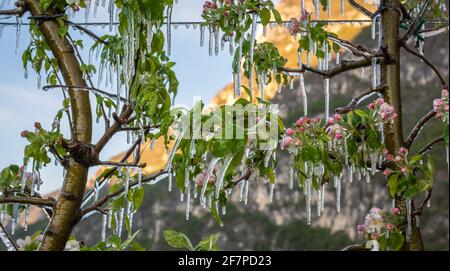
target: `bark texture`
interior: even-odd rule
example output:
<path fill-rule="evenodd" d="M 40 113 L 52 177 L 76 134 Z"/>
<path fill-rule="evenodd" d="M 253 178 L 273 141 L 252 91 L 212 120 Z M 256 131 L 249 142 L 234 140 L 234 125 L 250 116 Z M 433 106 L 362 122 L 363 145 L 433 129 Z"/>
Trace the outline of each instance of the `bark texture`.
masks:
<path fill-rule="evenodd" d="M 400 69 L 401 62 L 400 57 L 400 37 L 399 33 L 400 25 L 400 0 L 383 0 L 383 5 L 387 8 L 382 11 L 382 26 L 383 30 L 384 46 L 387 50 L 390 59 L 382 67 L 382 80 L 389 87 L 383 91 L 385 101 L 393 106 L 398 114 L 398 118 L 391 124 L 386 125 L 385 130 L 385 141 L 387 150 L 392 154 L 397 153 L 398 149 L 405 145 L 402 124 L 402 109 L 401 92 Z M 416 227 L 415 218 L 412 218 L 412 233 L 409 239 L 404 246 L 404 250 L 423 250 L 423 242 L 421 237 L 420 228 Z M 406 201 L 400 197 L 396 197 L 396 207 L 400 209 L 403 214 L 406 214 Z M 405 219 L 403 223 L 404 228 L 403 232 L 406 233 L 407 224 Z M 412 207 L 415 205 L 412 202 Z"/>
<path fill-rule="evenodd" d="M 44 251 L 55 250 L 63 250 L 70 235 L 79 218 L 80 207 L 85 190 L 87 181 L 88 167 L 77 163 L 70 158 L 70 163 L 66 166 L 67 173 L 60 192 L 60 195 L 56 202 L 53 215 L 45 231 L 43 240 L 39 249 Z M 86 86 L 86 82 L 83 78 L 81 69 L 73 48 L 67 38 L 62 38 L 58 33 L 59 25 L 53 20 L 47 20 L 45 21 L 37 22 L 40 29 L 59 64 L 60 69 L 66 85 L 77 86 Z M 71 102 L 72 124 L 74 132 L 73 139 L 86 143 L 90 143 L 92 135 L 92 115 L 88 91 L 68 89 Z M 26 0 L 27 7 L 33 16 L 42 15 L 38 0 Z M 47 15 L 53 15 L 49 11 Z"/>

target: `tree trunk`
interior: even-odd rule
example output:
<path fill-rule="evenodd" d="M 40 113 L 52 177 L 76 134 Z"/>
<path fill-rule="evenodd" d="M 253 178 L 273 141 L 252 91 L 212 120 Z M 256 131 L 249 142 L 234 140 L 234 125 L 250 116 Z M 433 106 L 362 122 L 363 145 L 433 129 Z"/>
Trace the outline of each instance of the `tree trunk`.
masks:
<path fill-rule="evenodd" d="M 72 160 L 66 168 L 67 173 L 60 192 L 60 195 L 56 203 L 53 215 L 45 231 L 43 240 L 39 250 L 63 250 L 73 228 L 78 221 L 80 207 L 86 186 L 88 167 L 79 164 Z M 66 84 L 74 86 L 86 86 L 79 63 L 74 53 L 74 49 L 66 38 L 62 38 L 58 33 L 59 25 L 53 20 L 48 20 L 40 22 L 38 25 L 59 64 L 60 69 Z M 73 138 L 82 142 L 90 143 L 92 135 L 92 115 L 88 91 L 68 89 L 71 102 L 72 125 L 74 133 Z M 26 0 L 27 6 L 33 16 L 42 14 L 39 8 L 39 0 Z"/>
<path fill-rule="evenodd" d="M 400 4 L 399 0 L 383 0 L 383 5 L 387 8 L 382 12 L 383 44 L 387 50 L 390 59 L 382 66 L 382 80 L 387 84 L 388 88 L 382 92 L 386 102 L 393 105 L 399 117 L 391 124 L 387 124 L 385 128 L 385 141 L 387 150 L 392 154 L 397 153 L 399 148 L 404 146 L 404 142 L 402 122 L 401 88 L 400 75 L 400 42 L 399 44 L 400 15 L 399 10 Z M 412 218 L 412 233 L 408 241 L 405 243 L 404 250 L 423 250 L 423 244 L 421 236 L 420 229 L 416 227 L 415 218 Z M 396 197 L 396 207 L 400 209 L 402 214 L 406 214 L 406 201 L 400 197 Z M 407 224 L 405 219 L 402 224 L 405 238 L 406 238 L 406 230 Z"/>

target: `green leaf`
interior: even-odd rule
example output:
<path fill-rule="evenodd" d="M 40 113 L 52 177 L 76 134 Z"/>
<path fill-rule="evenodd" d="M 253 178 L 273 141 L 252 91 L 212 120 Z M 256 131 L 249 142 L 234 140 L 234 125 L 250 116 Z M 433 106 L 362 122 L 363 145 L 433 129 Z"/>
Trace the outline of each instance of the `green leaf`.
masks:
<path fill-rule="evenodd" d="M 195 250 L 194 249 L 191 242 L 187 236 L 185 234 L 177 232 L 173 230 L 169 229 L 170 230 L 165 230 L 163 233 L 164 238 L 168 244 L 172 247 L 177 248 L 185 248 L 191 251 Z"/>
<path fill-rule="evenodd" d="M 399 173 L 394 173 L 389 176 L 388 181 L 389 191 L 390 195 L 392 198 L 395 197 L 395 196 L 397 192 L 398 179 Z"/>
<path fill-rule="evenodd" d="M 262 10 L 261 8 L 260 15 L 259 13 L 261 19 L 261 23 L 264 27 L 265 26 L 270 22 L 270 12 L 268 8 L 263 8 Z"/>
<path fill-rule="evenodd" d="M 202 251 L 220 251 L 220 249 L 218 246 L 217 242 L 220 236 L 219 234 L 213 234 L 208 237 L 199 242 L 199 243 L 197 246 L 197 250 Z"/>

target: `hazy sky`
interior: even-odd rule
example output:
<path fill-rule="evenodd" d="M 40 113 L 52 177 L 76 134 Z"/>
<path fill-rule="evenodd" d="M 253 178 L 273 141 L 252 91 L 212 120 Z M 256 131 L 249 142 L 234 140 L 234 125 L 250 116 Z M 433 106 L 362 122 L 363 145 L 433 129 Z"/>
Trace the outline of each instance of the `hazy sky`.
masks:
<path fill-rule="evenodd" d="M 21 55 L 29 41 L 28 26 L 22 26 L 21 31 L 18 56 L 15 54 L 16 36 L 16 26 L 3 28 L 3 34 L 0 40 L 0 160 L 0 169 L 10 164 L 21 164 L 23 156 L 23 151 L 26 141 L 20 137 L 20 131 L 33 128 L 34 121 L 40 121 L 44 127 L 49 127 L 57 110 L 61 107 L 62 100 L 59 89 L 45 92 L 37 88 L 37 78 L 35 74 L 30 72 L 28 79 L 24 79 L 24 71 L 22 67 Z M 231 81 L 231 58 L 227 51 L 222 51 L 218 57 L 209 57 L 208 48 L 199 46 L 199 29 L 180 27 L 172 31 L 172 60 L 176 62 L 175 70 L 180 82 L 179 93 L 175 102 L 191 105 L 193 96 L 200 96 L 206 101 L 210 101 L 215 93 Z M 173 21 L 199 21 L 204 0 L 182 0 L 174 7 Z M 55 168 L 53 165 L 42 170 L 42 177 L 45 183 L 41 192 L 49 192 L 60 186 L 62 182 L 62 168 Z M 102 154 L 103 160 L 126 149 L 126 138 L 122 135 L 114 138 Z M 106 10 L 100 9 L 95 19 L 91 16 L 90 21 L 107 21 L 108 16 Z M 94 143 L 103 130 L 102 126 L 97 126 L 94 133 Z M 91 27 L 93 31 L 100 34 L 107 30 L 100 27 Z M 72 21 L 84 22 L 84 11 Z M 91 44 L 89 38 L 84 35 L 80 37 L 85 41 L 85 47 Z M 14 18 L 6 20 L 0 18 L 0 20 L 16 22 Z M 68 136 L 68 129 L 65 125 L 64 134 Z M 78 38 L 80 33 L 74 32 L 73 37 Z M 26 14 L 23 22 L 27 22 L 26 18 L 30 14 Z M 87 54 L 83 54 L 86 61 L 87 61 Z M 91 170 L 90 175 L 95 171 Z"/>

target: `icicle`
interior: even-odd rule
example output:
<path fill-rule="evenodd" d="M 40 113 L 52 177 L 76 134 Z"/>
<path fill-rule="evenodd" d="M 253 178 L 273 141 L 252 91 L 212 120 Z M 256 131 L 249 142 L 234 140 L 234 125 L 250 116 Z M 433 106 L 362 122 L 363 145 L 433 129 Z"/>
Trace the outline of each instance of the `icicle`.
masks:
<path fill-rule="evenodd" d="M 289 169 L 289 189 L 293 189 L 294 177 L 294 170 L 292 165 Z"/>
<path fill-rule="evenodd" d="M 269 198 L 269 202 L 271 203 L 273 202 L 274 188 L 275 184 L 271 184 L 270 187 Z"/>
<path fill-rule="evenodd" d="M 361 70 L 361 78 L 363 79 L 365 76 L 365 67 L 362 67 Z"/>
<path fill-rule="evenodd" d="M 212 159 L 208 166 L 207 173 L 204 180 L 203 186 L 201 191 L 200 198 L 203 201 L 205 201 L 205 194 L 209 180 L 211 177 L 217 164 L 221 159 L 222 158 L 217 157 Z"/>
<path fill-rule="evenodd" d="M 209 26 L 209 56 L 212 56 L 213 54 L 213 43 L 214 37 L 213 33 L 212 26 Z"/>
<path fill-rule="evenodd" d="M 340 64 L 340 52 L 339 51 L 337 52 L 336 53 L 335 61 L 337 62 L 335 62 L 337 66 L 338 65 Z"/>
<path fill-rule="evenodd" d="M 239 188 L 240 192 L 239 197 L 239 201 L 240 203 L 243 199 L 245 185 L 245 181 L 246 180 L 242 181 L 241 180 Z"/>
<path fill-rule="evenodd" d="M 40 91 L 41 87 L 41 77 L 40 73 L 37 73 L 37 87 Z"/>
<path fill-rule="evenodd" d="M 108 220 L 108 215 L 104 214 L 102 216 L 102 223 L 101 238 L 102 242 L 105 242 L 106 240 L 106 228 Z"/>
<path fill-rule="evenodd" d="M 409 241 L 411 236 L 412 230 L 412 225 L 411 227 L 412 219 L 412 209 L 411 202 L 412 204 L 412 199 L 408 199 L 406 203 L 407 213 L 407 225 L 406 240 Z"/>
<path fill-rule="evenodd" d="M 167 53 L 169 57 L 171 54 L 171 29 L 172 11 L 172 6 L 169 6 L 167 9 L 167 15 L 166 13 L 167 19 L 167 38 L 166 36 L 167 42 L 166 40 L 167 46 Z"/>
<path fill-rule="evenodd" d="M 352 183 L 353 181 L 353 177 L 354 167 L 355 166 L 351 165 L 349 166 L 348 167 L 348 171 L 349 183 Z"/>
<path fill-rule="evenodd" d="M 28 231 L 29 217 L 30 213 L 30 209 L 28 205 L 27 205 L 25 209 L 24 225 L 24 230 L 25 232 Z"/>
<path fill-rule="evenodd" d="M 306 189 L 305 187 L 306 193 L 306 200 L 307 218 L 307 225 L 310 225 L 311 223 L 311 192 L 312 194 L 311 187 L 311 179 L 309 178 L 307 179 L 306 180 Z"/>
<path fill-rule="evenodd" d="M 20 16 L 16 16 L 16 42 L 15 53 L 17 56 L 19 49 L 20 42 L 21 28 L 22 24 L 22 20 Z"/>
<path fill-rule="evenodd" d="M 336 209 L 338 213 L 341 211 L 341 177 L 339 176 L 335 176 L 335 178 L 336 186 L 335 184 L 336 190 Z"/>
<path fill-rule="evenodd" d="M 315 15 L 317 19 L 320 17 L 319 9 L 319 5 L 318 0 L 314 0 L 314 9 Z"/>
<path fill-rule="evenodd" d="M 372 64 L 372 89 L 376 89 L 378 80 L 377 77 L 377 60 L 376 58 L 372 58 L 371 60 Z"/>
<path fill-rule="evenodd" d="M 321 195 L 321 202 L 320 204 L 322 212 L 324 210 L 325 196 L 326 194 L 325 193 L 326 183 L 322 185 L 321 190 L 322 188 Z"/>
<path fill-rule="evenodd" d="M 26 173 L 27 167 L 26 163 L 23 168 L 23 170 L 21 178 L 21 192 L 23 193 L 25 190 L 26 185 L 26 181 L 27 177 L 26 179 L 27 174 Z"/>
<path fill-rule="evenodd" d="M 190 212 L 190 207 L 191 195 L 191 191 L 190 191 L 191 189 L 189 184 L 190 184 L 189 182 L 186 188 L 187 192 L 186 191 L 187 195 L 186 206 L 186 210 L 185 214 L 187 222 L 189 220 Z"/>
<path fill-rule="evenodd" d="M 260 92 L 261 98 L 263 101 L 265 96 L 264 92 L 266 77 L 267 76 L 263 73 L 262 75 L 261 73 L 260 80 Z"/>
<path fill-rule="evenodd" d="M 304 77 L 303 73 L 300 73 L 299 78 L 299 82 L 301 95 L 303 100 L 303 111 L 305 116 L 307 116 L 308 112 L 308 104 L 306 90 L 304 81 Z"/>
<path fill-rule="evenodd" d="M 244 184 L 244 203 L 246 206 L 248 202 L 249 186 L 249 182 L 250 181 L 246 180 L 244 182 L 245 186 Z"/>
<path fill-rule="evenodd" d="M 112 215 L 113 217 L 112 211 L 109 211 L 108 214 L 108 221 L 107 223 L 108 229 L 111 229 L 112 225 Z"/>
<path fill-rule="evenodd" d="M 327 0 L 327 8 L 328 18 L 332 17 L 331 16 L 331 0 Z"/>
<path fill-rule="evenodd" d="M 382 24 L 381 15 L 377 15 L 378 19 L 377 23 L 378 25 L 378 37 L 377 46 L 377 50 L 381 50 L 380 49 L 382 45 L 383 33 L 382 28 Z"/>
<path fill-rule="evenodd" d="M 234 49 L 233 42 L 232 38 L 230 38 L 229 45 L 229 52 L 230 56 L 233 56 L 234 52 Z"/>
<path fill-rule="evenodd" d="M 215 198 L 218 199 L 220 195 L 220 191 L 222 190 L 223 186 L 224 178 L 230 164 L 234 157 L 234 155 L 230 155 L 224 160 L 223 165 L 218 176 L 218 178 L 216 184 L 215 194 Z"/>
<path fill-rule="evenodd" d="M 419 228 L 420 226 L 420 217 L 417 215 L 415 215 L 416 227 Z"/>
<path fill-rule="evenodd" d="M 325 100 L 325 120 L 327 120 L 329 116 L 330 112 L 330 100 L 329 84 L 330 86 L 329 78 L 325 78 L 324 80 L 324 84 Z"/>
<path fill-rule="evenodd" d="M 141 187 L 142 185 L 142 174 L 143 176 L 142 172 L 142 168 L 140 166 L 138 169 L 138 186 Z"/>
<path fill-rule="evenodd" d="M 168 171 L 168 191 L 171 192 L 172 190 L 172 185 L 173 177 L 172 168 L 169 168 Z"/>
<path fill-rule="evenodd" d="M 366 183 L 369 184 L 371 180 L 371 176 L 369 172 L 367 170 L 365 173 Z"/>
<path fill-rule="evenodd" d="M 376 38 L 376 32 L 377 20 L 378 16 L 374 16 L 372 19 L 371 32 L 371 38 L 374 39 Z"/>
<path fill-rule="evenodd" d="M 182 128 L 181 131 L 180 135 L 178 137 L 170 154 L 166 168 L 166 170 L 170 168 L 171 168 L 173 159 L 175 155 L 179 145 L 183 137 L 184 133 L 184 128 Z"/>
<path fill-rule="evenodd" d="M 429 199 L 428 200 L 426 204 L 427 208 L 430 208 L 431 206 L 431 198 Z"/>
<path fill-rule="evenodd" d="M 250 65 L 250 73 L 249 82 L 253 81 L 252 80 L 252 76 L 253 72 L 252 73 L 253 68 L 254 50 L 255 41 L 256 37 L 257 17 L 257 14 L 255 13 L 254 12 L 252 19 L 251 31 L 250 46 L 249 59 Z M 252 90 L 250 86 L 250 91 Z"/>
<path fill-rule="evenodd" d="M 395 208 L 395 198 L 392 198 L 391 201 L 391 209 L 394 208 Z"/>
<path fill-rule="evenodd" d="M 220 31 L 218 27 L 215 27 L 214 30 L 214 35 L 215 47 L 214 45 L 215 49 L 215 55 L 218 56 L 219 52 L 219 45 L 220 39 L 219 37 Z"/>
<path fill-rule="evenodd" d="M 376 153 L 372 153 L 370 154 L 371 170 L 371 174 L 374 175 L 376 174 L 377 169 L 376 164 L 377 166 L 378 154 L 379 153 L 374 152 Z"/>
<path fill-rule="evenodd" d="M 100 0 L 96 0 L 95 2 L 94 9 L 93 17 L 95 18 L 97 15 L 98 7 L 100 3 Z"/>
<path fill-rule="evenodd" d="M 289 82 L 289 89 L 292 91 L 294 88 L 294 77 L 291 76 Z"/>
<path fill-rule="evenodd" d="M 121 236 L 122 235 L 122 231 L 123 227 L 124 217 L 125 210 L 126 209 L 122 208 L 120 210 L 118 226 L 117 233 L 118 236 Z"/>
<path fill-rule="evenodd" d="M 205 26 L 201 25 L 200 28 L 200 47 L 203 47 L 204 45 L 204 40 L 205 30 Z"/>
<path fill-rule="evenodd" d="M 86 6 L 85 11 L 85 21 L 87 24 L 88 20 L 91 6 L 91 0 L 86 0 L 85 2 Z"/>
<path fill-rule="evenodd" d="M 240 96 L 241 83 L 241 75 L 242 77 L 241 71 L 242 51 L 243 41 L 243 37 L 242 34 L 239 40 L 239 48 L 238 53 L 237 68 L 238 68 L 236 76 L 237 76 L 237 83 L 236 96 Z M 241 15 L 240 16 L 241 18 Z"/>
<path fill-rule="evenodd" d="M 341 0 L 341 16 L 344 17 L 345 15 L 345 0 Z"/>
<path fill-rule="evenodd" d="M 224 217 L 227 213 L 227 211 L 226 206 L 222 206 L 221 212 L 222 210 L 222 214 Z"/>
<path fill-rule="evenodd" d="M 125 179 L 124 190 L 124 194 L 126 200 L 128 194 L 130 182 L 130 173 L 128 168 L 126 168 Z"/>

